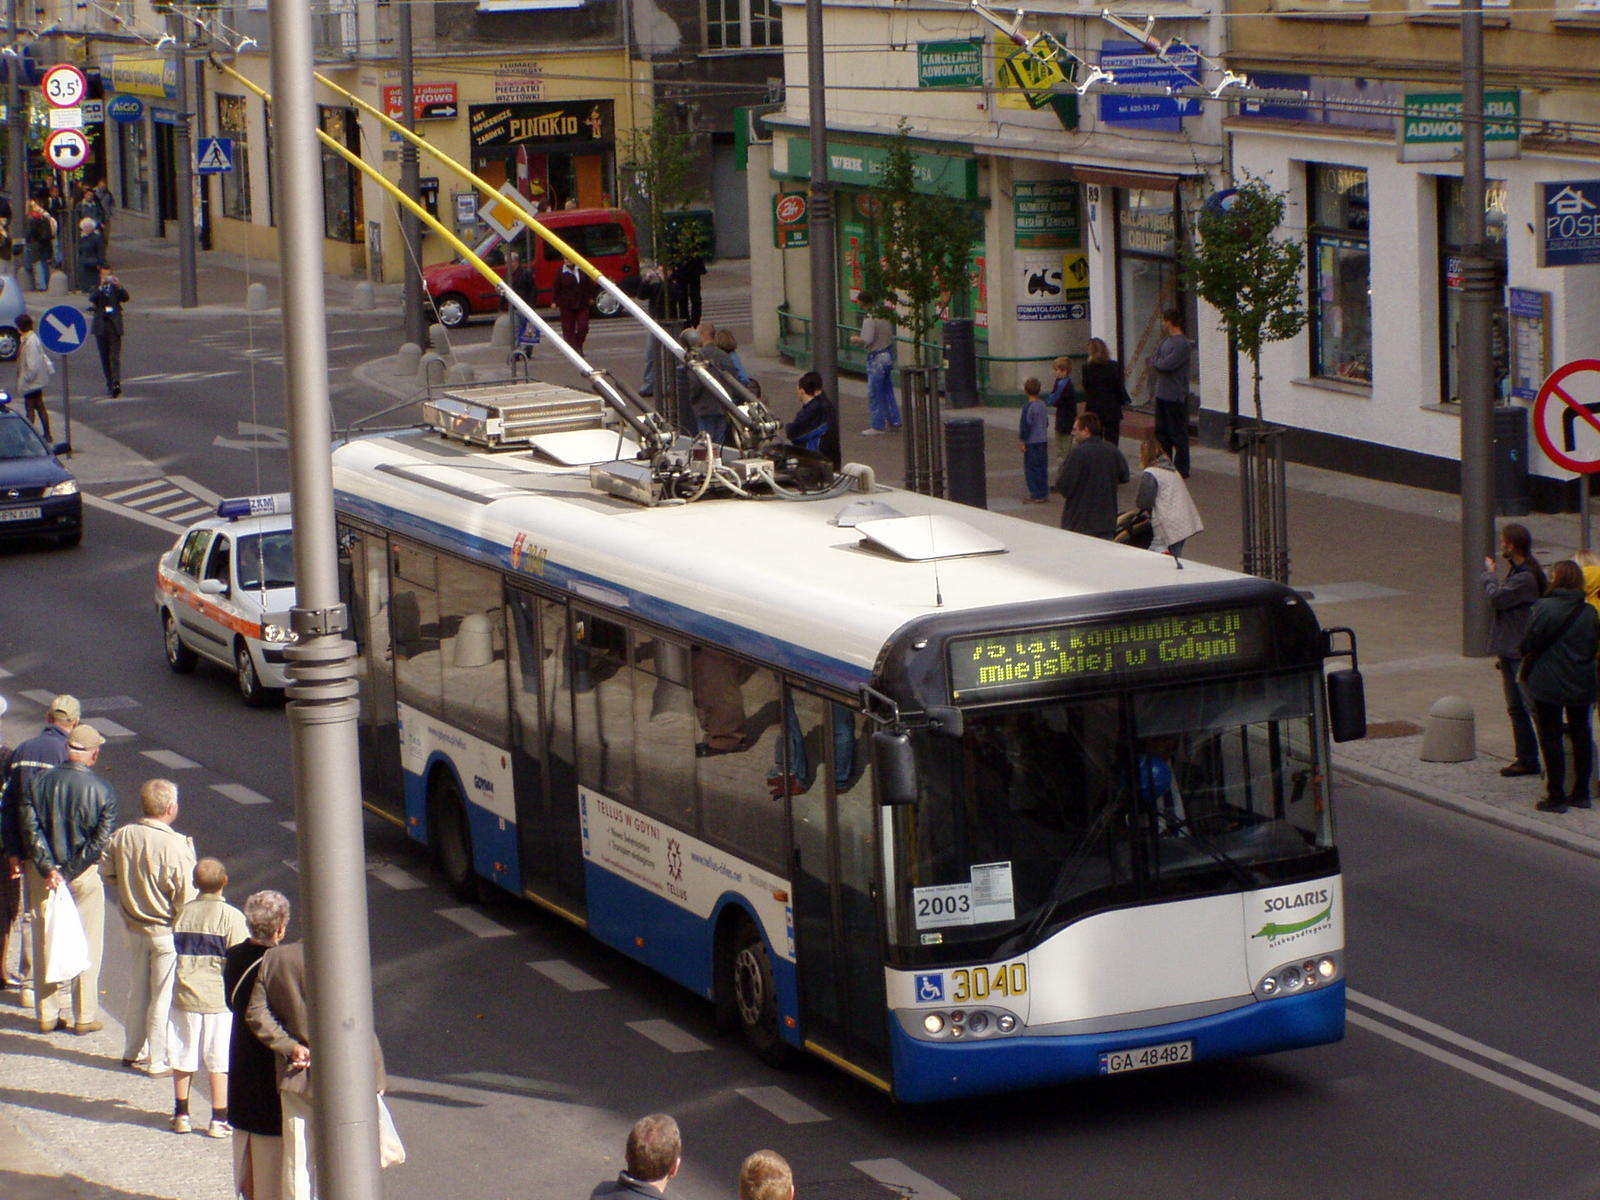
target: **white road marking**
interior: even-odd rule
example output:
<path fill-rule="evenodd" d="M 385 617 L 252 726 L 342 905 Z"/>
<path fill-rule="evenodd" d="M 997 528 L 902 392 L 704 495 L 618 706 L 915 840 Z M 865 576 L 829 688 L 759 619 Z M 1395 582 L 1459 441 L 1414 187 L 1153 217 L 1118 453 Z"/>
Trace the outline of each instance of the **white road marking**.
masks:
<path fill-rule="evenodd" d="M 538 962 L 530 962 L 528 966 L 542 974 L 569 992 L 608 990 L 608 986 L 563 960 L 547 960 Z"/>
<path fill-rule="evenodd" d="M 202 506 L 195 508 L 169 514 L 173 521 L 184 523 L 195 521 L 202 517 L 213 515 L 215 510 L 215 506 Z"/>
<path fill-rule="evenodd" d="M 685 1053 L 711 1050 L 710 1046 L 664 1019 L 651 1019 L 628 1022 L 628 1027 L 672 1053 Z"/>
<path fill-rule="evenodd" d="M 29 689 L 18 694 L 47 709 L 50 704 L 54 700 L 56 693 L 41 689 Z"/>
<path fill-rule="evenodd" d="M 130 738 L 136 736 L 134 731 L 111 719 L 99 716 L 92 716 L 87 722 L 108 739 L 115 738 Z"/>
<path fill-rule="evenodd" d="M 180 475 L 174 475 L 169 477 L 172 483 L 185 489 L 213 509 L 222 498 L 221 495 L 207 488 L 188 477 Z"/>
<path fill-rule="evenodd" d="M 895 1158 L 855 1161 L 852 1166 L 885 1186 L 907 1191 L 918 1200 L 960 1200 L 957 1196 L 911 1169 Z"/>
<path fill-rule="evenodd" d="M 1388 1019 L 1401 1023 L 1495 1063 L 1600 1107 L 1600 1091 L 1575 1082 L 1548 1070 L 1460 1034 L 1350 988 L 1346 993 L 1349 1001 Z"/>
<path fill-rule="evenodd" d="M 184 527 L 176 522 L 157 516 L 145 513 L 138 509 L 113 502 L 85 491 L 82 495 L 83 502 L 91 507 L 110 513 L 114 513 L 122 516 L 173 534 L 182 532 Z"/>
<path fill-rule="evenodd" d="M 169 769 L 176 770 L 198 768 L 200 764 L 174 751 L 166 749 L 146 750 L 141 752 L 143 756 L 148 758 L 160 765 Z"/>
<path fill-rule="evenodd" d="M 157 505 L 150 505 L 145 507 L 145 511 L 156 515 L 175 516 L 174 510 L 187 507 L 194 503 L 193 498 L 186 495 L 181 495 L 178 499 Z"/>
<path fill-rule="evenodd" d="M 173 498 L 187 499 L 182 489 L 168 486 L 163 490 L 152 494 L 140 496 L 135 500 L 127 502 L 148 511 L 156 511 L 150 506 L 158 502 L 168 501 Z"/>
<path fill-rule="evenodd" d="M 12 673 L 0 666 L 0 679 L 12 678 Z"/>
<path fill-rule="evenodd" d="M 379 880 L 395 890 L 402 891 L 425 888 L 427 884 L 399 868 L 390 864 L 368 867 L 368 873 L 374 878 Z"/>
<path fill-rule="evenodd" d="M 114 501 L 122 501 L 137 495 L 166 485 L 167 481 L 163 479 L 158 479 L 136 485 L 107 495 L 106 499 Z"/>
<path fill-rule="evenodd" d="M 1357 1012 L 1347 1012 L 1347 1019 L 1351 1024 L 1370 1031 L 1469 1075 L 1596 1129 L 1600 1129 L 1600 1116 L 1453 1052 L 1449 1051 Z"/>
<path fill-rule="evenodd" d="M 293 819 L 279 822 L 280 826 L 291 833 L 297 833 L 297 824 Z"/>
<path fill-rule="evenodd" d="M 241 784 L 232 783 L 210 785 L 212 790 L 229 799 L 241 805 L 263 805 L 272 803 L 270 798 Z"/>
<path fill-rule="evenodd" d="M 292 871 L 298 874 L 298 861 L 294 859 L 283 859 L 282 864 Z"/>
<path fill-rule="evenodd" d="M 815 1123 L 831 1120 L 828 1116 L 778 1086 L 762 1086 L 736 1089 L 738 1093 L 788 1124 Z"/>
<path fill-rule="evenodd" d="M 513 936 L 515 932 L 486 917 L 476 910 L 467 906 L 447 909 L 437 910 L 437 915 L 459 926 L 478 938 L 491 938 Z"/>

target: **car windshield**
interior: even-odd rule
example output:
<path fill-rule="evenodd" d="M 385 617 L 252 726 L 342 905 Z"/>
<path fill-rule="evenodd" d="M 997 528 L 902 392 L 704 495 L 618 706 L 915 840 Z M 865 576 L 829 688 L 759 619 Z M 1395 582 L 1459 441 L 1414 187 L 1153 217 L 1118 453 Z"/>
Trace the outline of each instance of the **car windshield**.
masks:
<path fill-rule="evenodd" d="M 967 714 L 962 738 L 915 734 L 923 793 L 917 806 L 896 809 L 896 890 L 891 937 L 913 953 L 980 942 L 1014 954 L 1061 924 L 1106 907 L 1268 885 L 1332 847 L 1331 816 L 1321 778 L 1314 675 L 1146 690 Z"/>
<path fill-rule="evenodd" d="M 19 459 L 49 457 L 51 451 L 28 422 L 16 417 L 0 420 L 0 459 Z"/>
<path fill-rule="evenodd" d="M 292 533 L 287 530 L 245 535 L 238 539 L 236 554 L 236 585 L 245 589 L 278 588 L 293 587 L 295 582 Z"/>

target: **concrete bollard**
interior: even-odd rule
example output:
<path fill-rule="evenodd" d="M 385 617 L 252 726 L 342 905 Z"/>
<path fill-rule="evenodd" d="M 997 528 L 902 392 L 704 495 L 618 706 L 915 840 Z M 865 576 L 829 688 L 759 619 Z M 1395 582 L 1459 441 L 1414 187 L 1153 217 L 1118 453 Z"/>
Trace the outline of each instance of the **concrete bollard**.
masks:
<path fill-rule="evenodd" d="M 448 364 L 442 356 L 432 353 L 422 355 L 419 368 L 419 374 L 426 385 L 430 388 L 442 386 L 445 382 L 448 369 Z"/>
<path fill-rule="evenodd" d="M 416 343 L 408 342 L 401 345 L 396 355 L 395 360 L 394 375 L 408 377 L 417 375 L 420 369 L 422 350 Z"/>
<path fill-rule="evenodd" d="M 511 313 L 502 313 L 497 316 L 492 329 L 490 344 L 495 347 L 509 348 L 511 344 Z"/>
<path fill-rule="evenodd" d="M 358 311 L 370 311 L 376 308 L 375 288 L 370 281 L 359 281 L 355 286 L 352 301 L 352 308 Z"/>
<path fill-rule="evenodd" d="M 64 297 L 69 294 L 68 275 L 64 270 L 52 270 L 46 289 L 45 294 L 51 297 Z"/>
<path fill-rule="evenodd" d="M 449 332 L 442 324 L 434 323 L 429 326 L 428 333 L 429 350 L 442 356 L 446 356 L 450 353 Z"/>
<path fill-rule="evenodd" d="M 1419 756 L 1424 762 L 1465 762 L 1475 759 L 1475 716 L 1470 702 L 1459 696 L 1446 696 L 1434 702 L 1430 708 L 1426 719 Z"/>
<path fill-rule="evenodd" d="M 449 367 L 446 376 L 446 383 L 455 385 L 470 384 L 476 381 L 476 372 L 472 366 L 462 363 L 457 363 Z"/>
<path fill-rule="evenodd" d="M 252 312 L 264 311 L 272 307 L 265 283 L 253 282 L 247 287 L 246 300 L 246 310 Z"/>

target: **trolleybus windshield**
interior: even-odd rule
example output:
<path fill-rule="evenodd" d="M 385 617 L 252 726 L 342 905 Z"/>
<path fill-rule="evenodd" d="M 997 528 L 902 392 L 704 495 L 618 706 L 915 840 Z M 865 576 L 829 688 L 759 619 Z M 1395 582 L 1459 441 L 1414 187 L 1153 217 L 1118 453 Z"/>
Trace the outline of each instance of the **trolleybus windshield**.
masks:
<path fill-rule="evenodd" d="M 955 954 L 1014 953 L 1068 921 L 1110 907 L 1260 886 L 1326 869 L 1333 859 L 1331 820 L 1322 773 L 1318 675 L 1306 672 L 1117 691 L 966 712 L 960 738 L 925 731 L 915 734 L 922 790 L 918 804 L 897 809 L 890 935 L 908 959 L 938 961 Z"/>

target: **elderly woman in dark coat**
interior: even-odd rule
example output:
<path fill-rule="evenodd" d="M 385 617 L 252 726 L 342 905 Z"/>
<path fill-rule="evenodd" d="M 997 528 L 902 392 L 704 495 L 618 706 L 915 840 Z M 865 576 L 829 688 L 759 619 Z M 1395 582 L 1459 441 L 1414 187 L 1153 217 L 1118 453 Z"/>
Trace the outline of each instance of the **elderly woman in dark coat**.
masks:
<path fill-rule="evenodd" d="M 252 894 L 242 906 L 251 938 L 229 949 L 224 964 L 224 987 L 234 1019 L 230 1048 L 230 1121 L 234 1128 L 234 1173 L 236 1190 L 248 1200 L 281 1200 L 283 1189 L 281 1162 L 281 1111 L 274 1053 L 254 1035 L 245 1018 L 262 956 L 284 938 L 291 906 L 281 893 L 268 890 Z"/>
<path fill-rule="evenodd" d="M 1587 808 L 1591 806 L 1594 748 L 1589 719 L 1597 691 L 1596 658 L 1600 648 L 1600 617 L 1587 599 L 1582 571 L 1574 561 L 1564 560 L 1552 568 L 1550 590 L 1535 606 L 1521 648 L 1527 665 L 1522 682 L 1532 703 L 1546 782 L 1546 797 L 1535 806 L 1542 812 L 1565 812 L 1569 806 Z M 1563 721 L 1573 751 L 1574 773 L 1570 793 L 1564 790 L 1564 762 L 1561 741 Z"/>

